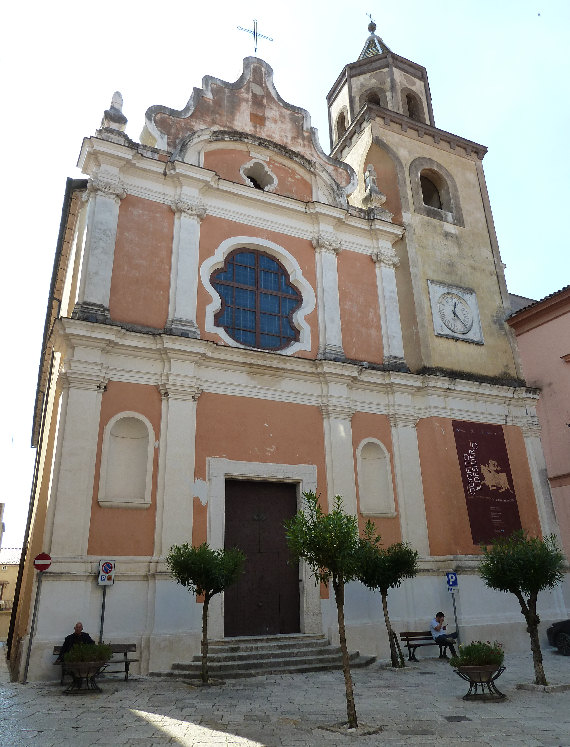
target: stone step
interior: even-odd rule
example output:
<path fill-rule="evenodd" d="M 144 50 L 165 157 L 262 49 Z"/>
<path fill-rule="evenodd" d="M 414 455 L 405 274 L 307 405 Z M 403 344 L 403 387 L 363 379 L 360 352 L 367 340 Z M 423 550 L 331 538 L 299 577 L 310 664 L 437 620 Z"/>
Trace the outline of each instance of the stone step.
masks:
<path fill-rule="evenodd" d="M 340 647 L 331 645 L 327 638 L 321 635 L 292 634 L 292 635 L 243 637 L 209 641 L 208 667 L 211 677 L 234 678 L 268 674 L 337 670 L 342 669 L 342 660 Z M 178 662 L 173 664 L 170 673 L 151 673 L 152 676 L 162 676 L 182 678 L 199 678 L 201 666 L 201 656 L 196 654 L 191 662 Z M 368 665 L 375 661 L 375 657 L 361 656 L 358 651 L 350 654 L 351 667 L 360 667 Z"/>
<path fill-rule="evenodd" d="M 318 657 L 303 659 L 292 659 L 287 658 L 267 660 L 256 662 L 249 661 L 246 669 L 232 664 L 223 665 L 212 663 L 209 659 L 208 670 L 210 677 L 222 676 L 227 679 L 241 678 L 272 674 L 286 674 L 332 670 L 342 670 L 342 664 L 340 656 Z M 166 673 L 151 672 L 149 676 L 185 679 L 195 679 L 200 677 L 200 666 L 199 662 L 183 665 L 174 665 L 171 671 Z M 376 660 L 374 656 L 361 656 L 357 651 L 350 655 L 350 669 L 368 666 Z"/>

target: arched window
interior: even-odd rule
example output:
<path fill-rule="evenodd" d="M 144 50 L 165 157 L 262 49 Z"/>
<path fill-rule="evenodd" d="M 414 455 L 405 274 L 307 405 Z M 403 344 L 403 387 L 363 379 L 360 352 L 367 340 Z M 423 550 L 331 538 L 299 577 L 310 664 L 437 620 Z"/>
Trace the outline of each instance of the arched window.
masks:
<path fill-rule="evenodd" d="M 367 102 L 371 104 L 380 106 L 381 105 L 380 98 L 377 93 L 371 93 L 367 95 Z"/>
<path fill-rule="evenodd" d="M 464 225 L 458 188 L 452 174 L 441 164 L 429 158 L 421 157 L 415 159 L 410 165 L 409 172 L 415 212 L 442 221 L 460 226 Z"/>
<path fill-rule="evenodd" d="M 337 140 L 341 139 L 346 132 L 347 128 L 345 112 L 341 112 L 338 116 L 336 126 L 337 136 Z"/>
<path fill-rule="evenodd" d="M 393 516 L 395 512 L 391 467 L 389 454 L 383 445 L 379 441 L 370 439 L 363 442 L 360 446 L 357 453 L 358 477 L 360 508 L 361 514 L 376 516 Z"/>
<path fill-rule="evenodd" d="M 110 420 L 104 431 L 98 499 L 101 505 L 144 507 L 150 505 L 151 498 L 152 465 L 154 441 L 150 422 L 137 413 L 121 413 Z"/>
<path fill-rule="evenodd" d="M 418 122 L 426 122 L 424 111 L 424 107 L 421 99 L 416 93 L 406 88 L 401 91 L 402 105 L 402 110 L 403 114 Z"/>
<path fill-rule="evenodd" d="M 237 249 L 227 256 L 223 267 L 211 275 L 210 282 L 221 298 L 222 304 L 214 319 L 216 325 L 223 328 L 230 338 L 246 346 L 269 350 L 281 350 L 299 339 L 299 331 L 293 323 L 293 314 L 302 304 L 301 294 L 292 284 L 286 270 L 276 259 L 261 251 L 246 249 Z"/>
<path fill-rule="evenodd" d="M 423 200 L 424 205 L 433 207 L 442 210 L 442 200 L 438 189 L 433 180 L 423 173 L 420 176 L 420 182 Z"/>

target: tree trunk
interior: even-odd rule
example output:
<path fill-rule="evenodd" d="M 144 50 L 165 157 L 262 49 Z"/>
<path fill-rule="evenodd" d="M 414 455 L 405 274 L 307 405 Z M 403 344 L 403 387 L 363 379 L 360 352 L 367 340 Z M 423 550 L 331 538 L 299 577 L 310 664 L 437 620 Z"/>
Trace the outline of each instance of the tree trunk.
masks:
<path fill-rule="evenodd" d="M 347 648 L 344 618 L 344 583 L 333 577 L 333 587 L 336 601 L 339 633 L 340 643 L 342 655 L 342 661 L 346 693 L 348 724 L 349 728 L 357 728 L 358 724 L 353 691 L 353 687 L 350 669 L 349 657 Z"/>
<path fill-rule="evenodd" d="M 394 640 L 395 636 L 393 629 L 392 631 L 391 623 L 389 618 L 387 602 L 387 592 L 381 591 L 382 605 L 386 627 L 388 634 L 392 667 L 399 668 L 405 665 L 404 660 L 399 657 L 396 649 L 396 645 Z"/>
<path fill-rule="evenodd" d="M 201 662 L 201 681 L 205 684 L 207 684 L 209 679 L 208 674 L 207 662 L 208 652 L 208 612 L 210 597 L 206 594 L 204 599 L 202 617 L 202 634 L 201 651 L 202 655 Z"/>
<path fill-rule="evenodd" d="M 538 632 L 538 627 L 540 619 L 536 613 L 537 594 L 530 594 L 528 601 L 524 600 L 523 594 L 516 594 L 527 623 L 527 630 L 530 637 L 535 675 L 535 684 L 545 686 L 548 684 L 546 678 L 543 665 L 543 661 Z"/>

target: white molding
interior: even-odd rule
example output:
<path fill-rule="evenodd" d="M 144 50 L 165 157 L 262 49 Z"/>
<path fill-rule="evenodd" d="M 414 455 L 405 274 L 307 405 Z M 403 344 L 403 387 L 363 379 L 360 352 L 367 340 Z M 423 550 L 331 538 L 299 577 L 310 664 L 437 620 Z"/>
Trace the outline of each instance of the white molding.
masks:
<path fill-rule="evenodd" d="M 288 273 L 291 284 L 296 287 L 302 297 L 302 306 L 293 314 L 293 322 L 299 331 L 299 339 L 284 349 L 272 352 L 283 355 L 290 355 L 300 350 L 311 351 L 311 329 L 305 318 L 315 309 L 315 295 L 312 287 L 304 277 L 300 266 L 294 256 L 284 248 L 269 240 L 247 236 L 234 236 L 220 243 L 213 255 L 204 261 L 200 268 L 200 276 L 204 287 L 213 300 L 206 307 L 205 322 L 205 331 L 217 334 L 230 347 L 244 348 L 248 350 L 256 350 L 256 348 L 242 345 L 231 338 L 222 327 L 216 326 L 214 320 L 215 314 L 221 309 L 221 300 L 219 295 L 210 283 L 210 277 L 215 270 L 222 268 L 229 253 L 238 248 L 266 251 L 283 265 Z"/>

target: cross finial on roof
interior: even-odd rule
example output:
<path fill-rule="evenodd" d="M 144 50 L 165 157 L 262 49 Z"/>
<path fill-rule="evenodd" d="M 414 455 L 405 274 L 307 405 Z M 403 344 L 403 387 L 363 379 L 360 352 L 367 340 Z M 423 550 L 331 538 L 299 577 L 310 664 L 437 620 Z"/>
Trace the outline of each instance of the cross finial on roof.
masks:
<path fill-rule="evenodd" d="M 391 52 L 390 48 L 384 43 L 382 39 L 375 34 L 376 29 L 376 25 L 372 18 L 371 14 L 367 14 L 370 19 L 370 23 L 368 25 L 368 30 L 370 34 L 366 41 L 365 45 L 358 59 L 360 60 L 369 57 Z"/>
<path fill-rule="evenodd" d="M 253 29 L 248 29 L 238 26 L 238 30 L 241 30 L 247 33 L 252 34 L 254 41 L 254 53 L 257 53 L 258 39 L 264 39 L 269 41 L 273 41 L 273 39 L 258 32 L 257 20 L 254 18 L 253 25 Z"/>

